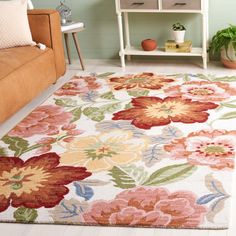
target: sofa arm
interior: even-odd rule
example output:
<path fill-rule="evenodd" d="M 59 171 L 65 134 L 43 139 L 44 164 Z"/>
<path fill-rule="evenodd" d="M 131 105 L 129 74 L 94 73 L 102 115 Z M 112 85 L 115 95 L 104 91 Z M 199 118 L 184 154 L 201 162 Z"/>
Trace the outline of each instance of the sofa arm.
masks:
<path fill-rule="evenodd" d="M 66 69 L 64 51 L 62 39 L 60 20 L 60 16 L 58 12 L 55 10 L 39 9 L 35 9 L 33 10 L 29 10 L 28 13 L 28 17 L 31 31 L 33 39 L 35 42 L 44 44 L 48 47 L 53 49 L 55 57 L 55 65 L 57 74 L 57 78 L 58 78 L 64 74 Z"/>

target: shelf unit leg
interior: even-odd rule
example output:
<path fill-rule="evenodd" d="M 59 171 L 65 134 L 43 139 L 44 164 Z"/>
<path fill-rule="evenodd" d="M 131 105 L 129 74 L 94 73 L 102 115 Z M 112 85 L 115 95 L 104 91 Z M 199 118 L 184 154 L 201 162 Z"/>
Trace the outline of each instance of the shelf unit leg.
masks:
<path fill-rule="evenodd" d="M 120 53 L 119 53 L 121 61 L 121 66 L 124 67 L 125 67 L 125 61 L 124 46 L 123 28 L 122 20 L 122 16 L 121 12 L 119 12 L 117 13 L 118 23 L 119 30 L 120 46 Z"/>
<path fill-rule="evenodd" d="M 124 12 L 124 24 L 125 36 L 126 48 L 130 48 L 131 44 L 130 43 L 130 34 L 129 25 L 129 21 L 128 12 Z M 128 62 L 129 61 L 131 61 L 131 55 L 127 55 Z"/>
<path fill-rule="evenodd" d="M 208 21 L 207 23 L 208 18 L 207 18 L 205 13 L 203 13 L 202 16 L 202 31 L 203 29 L 202 38 L 202 50 L 203 66 L 204 69 L 207 69 L 208 55 L 207 51 L 208 41 L 208 28 L 207 30 Z"/>

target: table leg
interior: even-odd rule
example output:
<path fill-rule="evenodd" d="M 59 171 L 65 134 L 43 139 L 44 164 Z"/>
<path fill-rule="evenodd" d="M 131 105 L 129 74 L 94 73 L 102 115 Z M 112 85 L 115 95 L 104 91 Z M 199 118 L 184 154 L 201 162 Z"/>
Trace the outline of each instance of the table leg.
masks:
<path fill-rule="evenodd" d="M 79 57 L 82 69 L 82 70 L 86 70 L 85 69 L 83 62 L 83 61 L 80 50 L 79 43 L 77 36 L 77 35 L 75 32 L 73 33 L 72 34 L 74 41 L 77 52 Z"/>
<path fill-rule="evenodd" d="M 69 42 L 69 37 L 67 36 L 70 36 L 66 33 L 65 32 L 64 36 L 66 48 L 67 55 L 68 57 L 68 61 L 70 65 L 71 63 L 70 53 Z"/>

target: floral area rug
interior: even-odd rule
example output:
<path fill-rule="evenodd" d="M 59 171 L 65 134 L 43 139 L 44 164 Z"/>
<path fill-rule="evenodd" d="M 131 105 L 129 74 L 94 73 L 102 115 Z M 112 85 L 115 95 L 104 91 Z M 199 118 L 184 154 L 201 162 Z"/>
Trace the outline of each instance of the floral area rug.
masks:
<path fill-rule="evenodd" d="M 45 103 L 38 107 L 6 135 L 0 141 L 0 222 L 41 223 L 144 227 L 210 229 L 224 229 L 228 227 L 231 189 L 236 145 L 236 77 L 222 77 L 202 74 L 194 75 L 184 74 L 160 75 L 151 73 L 131 74 L 121 74 L 106 73 L 75 76 L 48 99 Z"/>

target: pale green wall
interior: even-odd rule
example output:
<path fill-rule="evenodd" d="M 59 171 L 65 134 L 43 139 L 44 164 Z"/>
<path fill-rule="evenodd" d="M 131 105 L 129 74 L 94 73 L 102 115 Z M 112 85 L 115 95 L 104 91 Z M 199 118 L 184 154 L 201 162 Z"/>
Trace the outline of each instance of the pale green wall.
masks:
<path fill-rule="evenodd" d="M 78 19 L 86 23 L 86 30 L 78 34 L 84 58 L 99 58 L 108 59 L 117 57 L 119 48 L 118 31 L 115 9 L 115 0 L 66 0 L 66 4 L 72 8 L 73 16 L 74 19 Z M 187 33 L 186 38 L 191 39 L 195 45 L 200 45 L 201 33 L 200 20 L 198 16 L 189 14 L 184 15 L 178 14 L 149 14 L 151 13 L 141 14 L 134 13 L 130 14 L 131 34 L 132 44 L 139 45 L 141 40 L 145 38 L 154 38 L 158 40 L 159 44 L 163 44 L 166 39 L 170 38 L 170 34 L 169 30 L 172 24 L 179 21 L 187 26 Z M 209 20 L 210 36 L 213 36 L 216 31 L 227 26 L 229 23 L 236 24 L 236 0 L 210 0 Z M 59 4 L 60 0 L 33 0 L 34 6 L 37 8 L 54 8 Z M 75 51 L 73 51 L 73 55 L 75 56 Z"/>

